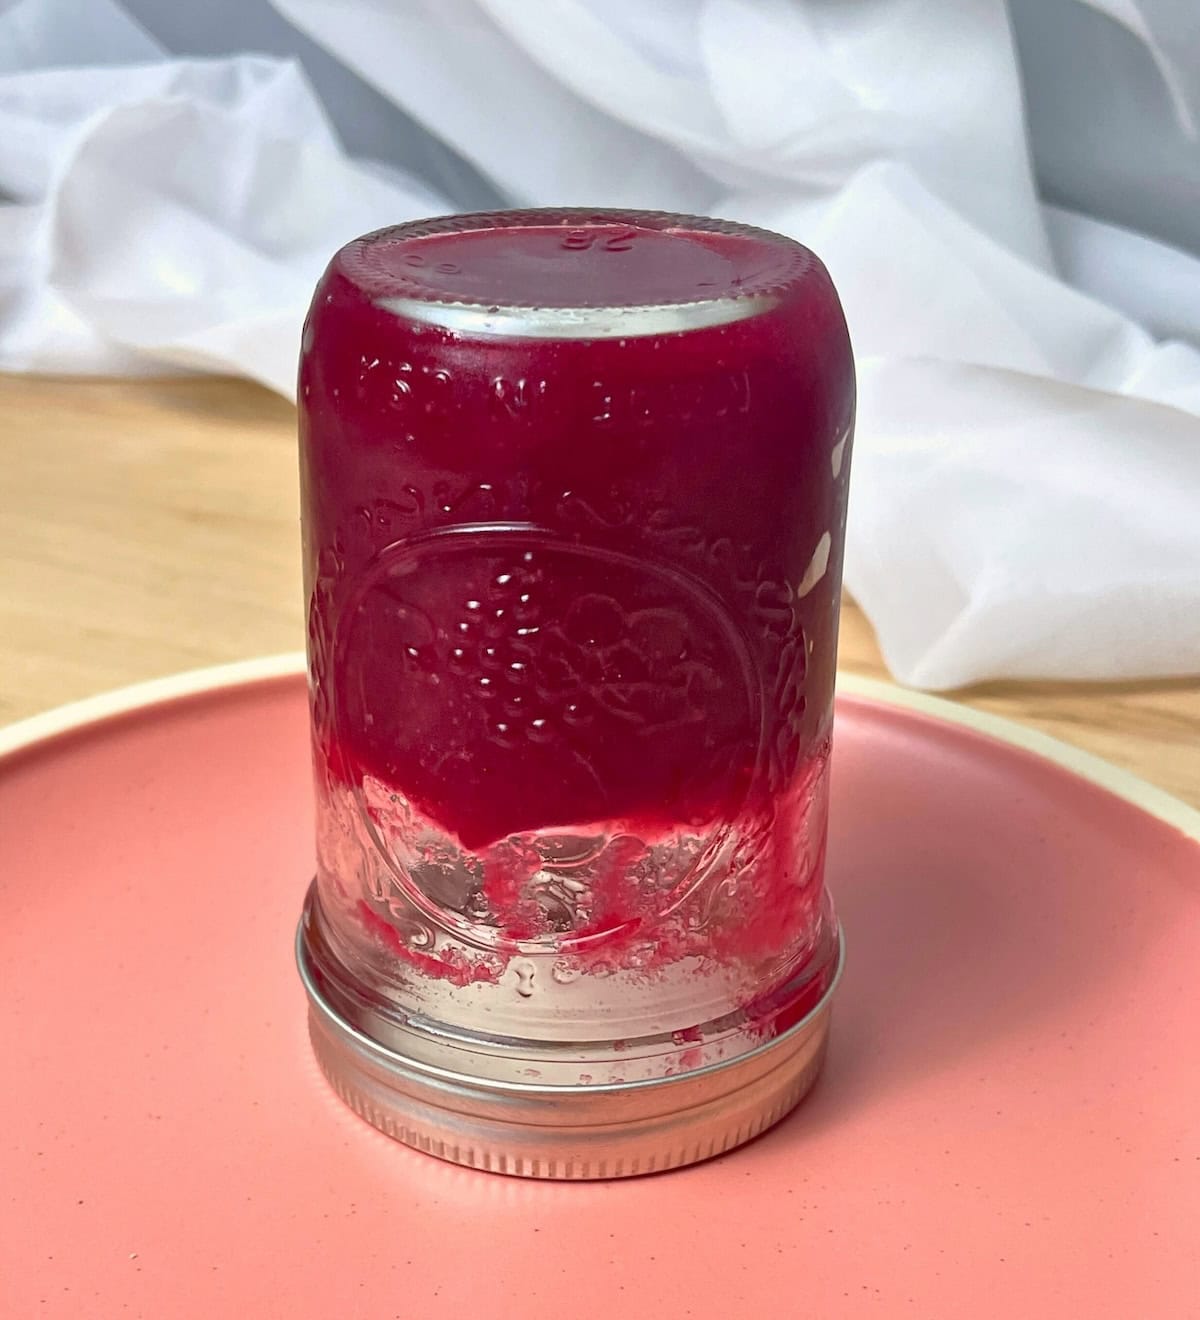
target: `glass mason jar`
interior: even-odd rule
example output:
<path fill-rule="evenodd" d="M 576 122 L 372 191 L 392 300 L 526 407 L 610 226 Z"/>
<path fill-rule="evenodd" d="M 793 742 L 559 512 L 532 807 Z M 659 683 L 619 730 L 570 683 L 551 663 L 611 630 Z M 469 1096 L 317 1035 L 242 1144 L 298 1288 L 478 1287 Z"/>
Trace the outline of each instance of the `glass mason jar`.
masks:
<path fill-rule="evenodd" d="M 658 213 L 552 210 L 451 217 L 384 229 L 344 246 L 319 282 L 304 330 L 299 385 L 303 523 L 318 860 L 299 940 L 319 1058 L 343 1094 L 384 1130 L 467 1164 L 538 1164 L 527 1130 L 546 1121 L 516 1110 L 466 1134 L 444 1121 L 448 1095 L 476 1088 L 475 1120 L 497 1098 L 519 1096 L 609 1128 L 623 1088 L 662 1115 L 715 1103 L 707 1131 L 734 1144 L 727 1107 L 750 1073 L 781 1072 L 771 1045 L 808 1040 L 758 1115 L 760 1128 L 793 1105 L 816 1074 L 841 943 L 823 883 L 836 636 L 854 403 L 852 354 L 838 297 L 820 261 L 795 241 L 737 224 Z"/>

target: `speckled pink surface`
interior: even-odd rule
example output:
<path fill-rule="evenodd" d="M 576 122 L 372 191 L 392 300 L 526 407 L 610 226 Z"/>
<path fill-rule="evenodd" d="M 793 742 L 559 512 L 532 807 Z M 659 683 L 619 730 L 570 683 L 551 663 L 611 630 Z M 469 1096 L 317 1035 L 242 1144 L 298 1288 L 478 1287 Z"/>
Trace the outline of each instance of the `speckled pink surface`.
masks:
<path fill-rule="evenodd" d="M 329 1092 L 307 1051 L 302 993 L 292 966 L 292 931 L 312 868 L 304 681 L 299 676 L 176 702 L 59 738 L 0 761 L 0 1315 L 6 1317 L 364 1317 L 761 1317 L 1200 1316 L 1200 845 L 1058 767 L 963 729 L 853 698 L 839 701 L 830 879 L 848 932 L 849 955 L 826 1076 L 793 1118 L 741 1152 L 679 1173 L 616 1184 L 536 1184 L 468 1172 L 401 1149 L 356 1119 Z"/>

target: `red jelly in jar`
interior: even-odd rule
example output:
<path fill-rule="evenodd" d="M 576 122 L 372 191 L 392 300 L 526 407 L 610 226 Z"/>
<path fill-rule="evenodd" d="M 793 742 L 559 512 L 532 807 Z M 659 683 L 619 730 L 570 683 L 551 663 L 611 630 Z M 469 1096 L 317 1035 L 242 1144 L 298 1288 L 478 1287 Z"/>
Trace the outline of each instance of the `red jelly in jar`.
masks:
<path fill-rule="evenodd" d="M 823 265 L 797 242 L 736 224 L 667 214 L 561 210 L 452 217 L 385 229 L 343 247 L 319 283 L 305 328 L 299 386 L 305 572 L 318 821 L 318 872 L 304 923 L 302 961 L 335 1015 L 401 1058 L 471 1076 L 572 1088 L 675 1077 L 753 1053 L 825 1001 L 839 958 L 839 937 L 823 887 L 830 729 L 854 394 L 851 350 L 839 301 Z"/>

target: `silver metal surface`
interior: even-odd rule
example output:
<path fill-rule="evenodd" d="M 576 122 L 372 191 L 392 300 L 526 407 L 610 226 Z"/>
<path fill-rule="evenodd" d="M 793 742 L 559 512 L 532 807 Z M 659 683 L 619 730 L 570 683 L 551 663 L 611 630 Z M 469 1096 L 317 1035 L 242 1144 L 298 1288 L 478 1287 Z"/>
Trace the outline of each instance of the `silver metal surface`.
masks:
<path fill-rule="evenodd" d="M 368 1038 L 337 1012 L 324 995 L 308 959 L 302 928 L 297 940 L 297 959 L 309 1001 L 309 1030 L 316 1058 L 335 1091 L 355 1112 L 385 1134 L 413 1148 L 459 1165 L 524 1177 L 567 1180 L 616 1178 L 662 1171 L 708 1159 L 751 1140 L 784 1117 L 807 1094 L 820 1073 L 829 1034 L 832 1000 L 844 964 L 844 942 L 839 931 L 838 966 L 829 988 L 812 1011 L 788 1031 L 738 1057 L 688 1072 L 652 1080 L 601 1085 L 547 1086 L 469 1076 L 412 1060 Z"/>

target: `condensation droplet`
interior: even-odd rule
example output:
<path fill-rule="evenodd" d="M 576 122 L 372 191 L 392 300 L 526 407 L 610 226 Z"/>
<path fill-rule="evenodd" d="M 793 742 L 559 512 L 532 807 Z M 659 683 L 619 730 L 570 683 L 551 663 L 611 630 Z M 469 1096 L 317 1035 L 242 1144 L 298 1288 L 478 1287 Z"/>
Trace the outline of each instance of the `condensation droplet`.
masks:
<path fill-rule="evenodd" d="M 512 968 L 517 978 L 516 992 L 521 996 L 527 998 L 532 996 L 535 988 L 534 983 L 536 969 L 534 963 L 527 959 L 520 959 L 512 962 Z"/>

